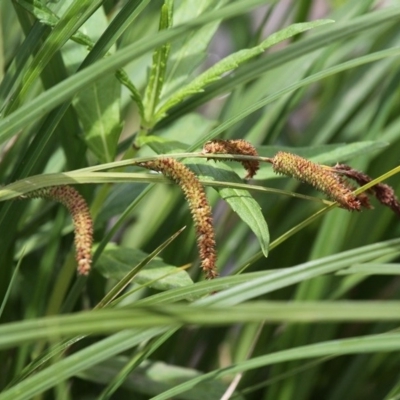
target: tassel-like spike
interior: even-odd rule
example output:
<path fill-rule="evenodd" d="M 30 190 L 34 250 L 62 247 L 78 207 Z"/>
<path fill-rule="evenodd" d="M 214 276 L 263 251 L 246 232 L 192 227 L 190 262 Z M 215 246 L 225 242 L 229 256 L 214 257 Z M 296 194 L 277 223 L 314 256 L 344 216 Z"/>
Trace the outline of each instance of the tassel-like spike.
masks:
<path fill-rule="evenodd" d="M 23 198 L 45 198 L 60 202 L 67 208 L 72 217 L 74 228 L 74 234 L 76 253 L 76 258 L 78 265 L 78 273 L 81 275 L 88 275 L 91 267 L 92 259 L 91 251 L 93 242 L 93 223 L 87 203 L 77 190 L 70 186 L 51 186 L 53 187 L 44 188 L 30 192 L 23 196 Z"/>
<path fill-rule="evenodd" d="M 286 175 L 297 179 L 312 186 L 318 190 L 324 193 L 331 199 L 339 203 L 340 206 L 348 210 L 355 210 L 359 211 L 365 204 L 365 198 L 361 200 L 352 193 L 353 188 L 346 183 L 342 178 L 330 170 L 299 156 L 285 152 L 278 152 L 272 160 L 273 170 L 277 173 Z"/>
<path fill-rule="evenodd" d="M 215 235 L 213 225 L 211 208 L 209 204 L 203 187 L 196 175 L 183 164 L 171 158 L 162 158 L 157 160 L 140 163 L 139 165 L 148 169 L 160 172 L 180 186 L 188 203 L 194 221 L 197 238 L 197 242 L 202 268 L 206 275 L 207 279 L 212 279 L 219 275 L 216 269 L 216 264 Z"/>

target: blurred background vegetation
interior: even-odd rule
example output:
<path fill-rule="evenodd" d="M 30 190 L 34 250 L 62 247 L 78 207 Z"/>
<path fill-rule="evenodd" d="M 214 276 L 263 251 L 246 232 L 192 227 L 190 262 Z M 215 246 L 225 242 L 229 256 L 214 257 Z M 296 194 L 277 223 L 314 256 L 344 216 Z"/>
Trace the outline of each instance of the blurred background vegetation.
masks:
<path fill-rule="evenodd" d="M 283 149 L 329 166 L 341 161 L 389 184 L 399 193 L 400 103 L 400 1 L 365 0 L 238 0 L 74 0 L 16 0 L 0 3 L 0 178 L 0 399 L 257 399 L 274 400 L 329 399 L 400 399 L 399 363 L 400 273 L 399 217 L 375 201 L 375 209 L 356 213 L 325 205 L 320 194 L 295 180 L 274 175 L 269 164 L 264 164 L 255 178 L 246 184 L 241 165 L 186 157 L 183 161 L 204 181 L 214 217 L 220 278 L 205 282 L 199 266 L 193 222 L 180 188 L 158 175 L 128 164 L 130 159 L 181 152 L 198 154 L 207 139 L 246 139 L 255 145 L 260 155 L 270 157 Z M 89 204 L 94 221 L 94 263 L 89 278 L 76 276 L 71 218 L 60 204 L 42 200 L 15 200 L 34 189 L 58 184 L 74 184 Z"/>

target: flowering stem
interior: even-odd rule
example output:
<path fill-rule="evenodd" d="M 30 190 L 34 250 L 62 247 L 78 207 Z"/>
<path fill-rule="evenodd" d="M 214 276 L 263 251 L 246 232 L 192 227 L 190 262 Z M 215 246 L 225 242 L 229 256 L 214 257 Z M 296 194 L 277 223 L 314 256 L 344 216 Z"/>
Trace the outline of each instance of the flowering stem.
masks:
<path fill-rule="evenodd" d="M 206 275 L 207 279 L 213 279 L 218 275 L 216 267 L 215 235 L 212 220 L 211 208 L 206 197 L 204 189 L 196 175 L 183 164 L 172 158 L 160 158 L 155 160 L 141 163 L 139 165 L 148 169 L 161 172 L 180 186 L 189 205 L 196 229 L 197 241 L 202 268 Z"/>
<path fill-rule="evenodd" d="M 369 204 L 365 197 L 359 197 L 354 194 L 351 186 L 337 174 L 331 170 L 310 161 L 294 154 L 283 152 L 278 152 L 273 158 L 272 164 L 274 172 L 292 177 L 309 184 L 325 194 L 331 199 L 337 202 L 343 208 L 350 210 L 360 210 L 362 206 L 369 208 Z"/>

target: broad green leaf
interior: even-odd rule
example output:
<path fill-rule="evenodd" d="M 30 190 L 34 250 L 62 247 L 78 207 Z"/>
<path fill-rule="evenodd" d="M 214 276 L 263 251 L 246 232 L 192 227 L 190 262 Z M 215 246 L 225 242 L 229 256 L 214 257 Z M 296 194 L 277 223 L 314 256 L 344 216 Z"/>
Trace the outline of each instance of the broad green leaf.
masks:
<path fill-rule="evenodd" d="M 193 282 L 186 271 L 180 270 L 176 267 L 166 264 L 159 258 L 155 258 L 143 269 L 135 277 L 134 281 L 140 285 L 147 285 L 159 290 L 169 290 L 167 289 L 182 287 L 193 284 Z M 141 262 L 148 255 L 141 250 L 114 246 L 110 246 L 104 250 L 97 263 L 97 268 L 100 273 L 107 278 L 122 279 L 133 267 Z"/>
<path fill-rule="evenodd" d="M 158 394 L 190 379 L 201 376 L 200 372 L 193 369 L 181 367 L 160 362 L 145 361 L 135 370 L 129 375 L 122 385 L 124 389 L 142 393 L 148 396 L 153 396 Z M 79 378 L 92 382 L 104 384 L 110 382 L 124 366 L 129 360 L 125 357 L 118 357 L 104 362 L 78 374 Z M 224 393 L 227 385 L 220 381 L 216 380 L 211 380 L 200 387 L 182 394 L 179 398 L 183 400 L 214 400 L 221 397 Z M 234 398 L 238 400 L 245 399 L 239 395 Z"/>
<path fill-rule="evenodd" d="M 120 118 L 120 84 L 113 75 L 101 79 L 91 87 L 79 93 L 74 104 L 76 110 L 82 123 L 85 134 L 84 138 L 88 146 L 94 153 L 101 162 L 110 162 L 114 160 L 116 152 L 118 141 L 122 128 L 122 124 Z"/>
<path fill-rule="evenodd" d="M 113 161 L 116 153 L 116 148 L 122 127 L 120 116 L 120 99 L 121 85 L 115 77 L 111 74 L 100 79 L 93 85 L 85 90 L 78 93 L 73 103 L 78 115 L 84 131 L 84 138 L 89 148 L 101 162 L 108 162 Z M 102 9 L 98 9 L 92 16 L 83 26 L 85 30 L 92 39 L 92 41 L 98 39 L 107 27 L 107 19 Z M 86 55 L 87 51 L 80 46 L 71 45 L 69 58 L 76 59 L 76 64 Z M 92 43 L 90 49 L 94 48 Z"/>
<path fill-rule="evenodd" d="M 268 48 L 301 32 L 311 29 L 318 26 L 333 22 L 330 20 L 318 20 L 307 23 L 300 23 L 292 25 L 280 31 L 273 34 L 256 47 L 249 49 L 239 51 L 225 58 L 196 78 L 189 84 L 176 92 L 165 102 L 158 111 L 156 116 L 156 120 L 160 120 L 169 109 L 183 100 L 190 95 L 202 91 L 205 86 L 219 79 L 224 74 L 235 69 L 241 64 L 265 51 Z"/>

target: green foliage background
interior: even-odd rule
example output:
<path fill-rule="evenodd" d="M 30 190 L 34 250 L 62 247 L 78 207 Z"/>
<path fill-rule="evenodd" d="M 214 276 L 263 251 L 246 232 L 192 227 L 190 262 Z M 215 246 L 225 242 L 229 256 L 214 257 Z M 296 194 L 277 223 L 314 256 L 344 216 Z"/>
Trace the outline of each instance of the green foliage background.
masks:
<path fill-rule="evenodd" d="M 0 135 L 0 340 L 0 399 L 54 398 L 59 399 L 274 399 L 399 399 L 400 298 L 400 225 L 397 216 L 378 204 L 374 210 L 352 213 L 327 205 L 316 192 L 293 180 L 273 175 L 270 165 L 264 164 L 254 180 L 246 184 L 241 166 L 228 162 L 212 162 L 198 156 L 204 142 L 213 138 L 244 138 L 256 146 L 261 156 L 270 156 L 283 149 L 328 165 L 343 161 L 389 184 L 399 193 L 400 99 L 400 2 L 381 1 L 154 0 L 130 1 L 68 0 L 62 1 L 16 0 L 0 3 L 1 32 Z M 180 189 L 159 175 L 132 166 L 132 160 L 169 154 L 184 153 L 181 157 L 207 187 L 207 193 L 214 212 L 220 279 L 204 281 L 198 267 L 196 240 L 190 214 Z M 21 201 L 15 199 L 31 190 L 58 184 L 74 184 L 89 202 L 95 225 L 94 266 L 89 278 L 76 277 L 71 219 L 61 206 L 43 201 Z"/>

